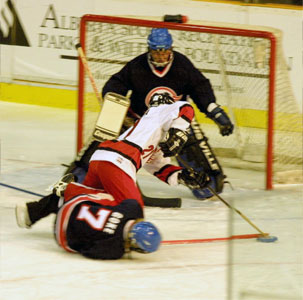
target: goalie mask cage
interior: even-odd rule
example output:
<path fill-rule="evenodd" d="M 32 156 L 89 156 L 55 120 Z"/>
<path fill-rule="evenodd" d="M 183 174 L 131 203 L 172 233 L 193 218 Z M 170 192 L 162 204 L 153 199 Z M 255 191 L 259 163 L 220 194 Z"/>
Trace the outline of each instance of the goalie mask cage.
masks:
<path fill-rule="evenodd" d="M 240 25 L 225 24 L 197 22 L 190 24 L 169 23 L 161 21 L 97 15 L 86 15 L 81 18 L 80 31 L 80 42 L 86 56 L 88 65 L 100 92 L 106 81 L 129 61 L 135 57 L 147 51 L 146 39 L 152 27 L 167 27 L 173 37 L 173 49 L 186 55 L 193 63 L 211 81 L 218 103 L 226 110 L 235 126 L 234 134 L 224 138 L 219 134 L 217 126 L 196 109 L 196 117 L 223 167 L 229 166 L 264 170 L 266 189 L 272 189 L 274 182 L 279 182 L 281 173 L 291 177 L 302 169 L 302 115 L 292 92 L 286 64 L 281 49 L 281 35 L 279 31 L 272 28 L 251 27 Z M 79 151 L 90 139 L 101 107 L 88 76 L 80 60 L 79 64 L 78 129 L 77 151 Z"/>

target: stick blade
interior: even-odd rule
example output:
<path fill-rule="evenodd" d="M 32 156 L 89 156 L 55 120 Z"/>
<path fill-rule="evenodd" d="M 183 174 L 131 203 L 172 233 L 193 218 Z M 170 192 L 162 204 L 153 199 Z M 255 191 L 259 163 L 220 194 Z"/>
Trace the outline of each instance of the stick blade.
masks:
<path fill-rule="evenodd" d="M 182 202 L 181 198 L 158 198 L 148 197 L 142 194 L 143 201 L 145 206 L 155 207 L 170 208 L 180 208 L 182 204 Z"/>
<path fill-rule="evenodd" d="M 145 206 L 157 207 L 170 208 L 180 208 L 182 204 L 182 202 L 181 198 L 163 198 L 149 197 L 143 194 L 142 189 L 141 189 L 138 182 L 137 181 L 137 185 L 139 189 Z"/>
<path fill-rule="evenodd" d="M 279 239 L 275 236 L 261 236 L 257 238 L 257 241 L 265 243 L 269 243 L 277 241 Z"/>

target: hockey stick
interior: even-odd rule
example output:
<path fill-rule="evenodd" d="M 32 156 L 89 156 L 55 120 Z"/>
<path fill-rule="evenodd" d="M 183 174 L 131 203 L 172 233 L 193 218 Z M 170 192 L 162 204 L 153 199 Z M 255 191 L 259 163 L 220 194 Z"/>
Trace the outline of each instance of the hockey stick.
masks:
<path fill-rule="evenodd" d="M 247 234 L 243 235 L 233 235 L 228 237 L 218 238 L 197 239 L 178 240 L 170 240 L 162 241 L 161 244 L 169 245 L 184 244 L 189 244 L 204 243 L 208 242 L 225 241 L 237 239 L 245 239 L 258 238 L 262 235 L 260 234 Z"/>
<path fill-rule="evenodd" d="M 157 207 L 168 208 L 180 208 L 181 206 L 181 198 L 160 198 L 146 197 L 142 192 L 139 186 L 138 187 L 141 193 L 144 203 L 145 206 Z M 14 186 L 2 183 L 0 183 L 0 186 L 16 190 L 17 191 L 25 193 L 39 197 L 43 197 L 46 196 L 38 193 L 37 193 L 24 189 Z"/>
<path fill-rule="evenodd" d="M 212 187 L 208 186 L 206 187 L 222 202 L 228 207 L 239 214 L 243 219 L 247 222 L 260 233 L 262 237 L 267 237 L 270 235 L 267 233 L 265 233 L 260 229 L 247 217 L 237 209 L 232 206 L 227 202 L 219 195 L 216 192 Z M 194 172 L 194 170 L 179 156 L 178 157 L 182 163 L 190 172 Z"/>
<path fill-rule="evenodd" d="M 147 206 L 168 207 L 181 207 L 181 199 L 179 198 L 157 198 L 149 197 L 143 194 L 140 188 L 139 189 L 140 191 L 145 205 Z M 83 50 L 80 43 L 79 43 L 75 46 L 76 48 L 78 53 L 81 61 L 86 72 L 88 76 L 93 89 L 96 96 L 98 100 L 100 105 L 101 105 L 103 101 L 102 100 L 101 95 L 98 91 L 93 75 L 89 67 L 87 59 Z M 131 92 L 132 91 L 128 91 L 126 98 L 130 98 Z"/>
<path fill-rule="evenodd" d="M 10 185 L 2 183 L 0 183 L 0 185 L 5 187 L 8 188 L 16 190 L 20 192 L 22 192 L 32 195 L 40 197 L 44 197 L 44 195 L 33 192 L 25 189 L 19 188 L 15 186 Z"/>
<path fill-rule="evenodd" d="M 102 103 L 102 99 L 100 94 L 98 91 L 94 78 L 90 69 L 88 65 L 88 63 L 85 55 L 80 43 L 79 43 L 75 45 L 76 48 L 82 63 L 91 83 L 92 87 L 99 102 L 100 105 Z"/>
<path fill-rule="evenodd" d="M 180 208 L 182 203 L 182 202 L 181 198 L 160 198 L 148 197 L 143 194 L 138 182 L 137 181 L 137 185 L 141 193 L 142 198 L 145 205 L 148 206 L 154 207 L 171 208 Z"/>

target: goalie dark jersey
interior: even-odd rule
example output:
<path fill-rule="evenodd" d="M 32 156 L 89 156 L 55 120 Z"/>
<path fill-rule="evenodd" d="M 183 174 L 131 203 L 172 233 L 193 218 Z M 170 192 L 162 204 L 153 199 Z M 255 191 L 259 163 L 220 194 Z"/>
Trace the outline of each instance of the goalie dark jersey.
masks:
<path fill-rule="evenodd" d="M 156 68 L 148 61 L 147 52 L 135 58 L 124 66 L 119 72 L 113 75 L 105 85 L 102 92 L 103 96 L 108 92 L 115 92 L 119 94 L 126 95 L 128 90 L 132 90 L 131 103 L 131 109 L 137 114 L 141 116 L 145 111 L 151 97 L 156 93 L 167 93 L 176 100 L 186 100 L 189 95 L 201 112 L 205 113 L 208 106 L 211 102 L 215 102 L 215 97 L 212 88 L 208 79 L 197 69 L 194 66 L 188 58 L 179 52 L 173 51 L 173 60 L 166 66 L 162 68 Z"/>
<path fill-rule="evenodd" d="M 157 68 L 149 61 L 147 52 L 135 58 L 129 62 L 117 73 L 113 75 L 105 85 L 102 92 L 103 96 L 108 92 L 115 92 L 119 94 L 126 95 L 128 90 L 132 90 L 131 103 L 130 107 L 132 111 L 140 116 L 144 113 L 151 98 L 155 93 L 167 93 L 176 100 L 186 101 L 188 96 L 193 100 L 201 112 L 206 113 L 209 104 L 216 102 L 215 96 L 209 80 L 196 68 L 188 58 L 179 52 L 173 51 L 173 60 L 166 66 L 162 68 Z M 205 137 L 205 141 L 200 140 L 195 131 L 200 130 L 203 135 L 201 128 L 191 129 L 191 138 L 188 144 L 184 148 L 182 158 L 189 163 L 192 168 L 196 171 L 204 170 L 210 175 L 213 188 L 219 193 L 223 190 L 223 181 L 225 177 L 222 170 Z M 193 194 L 200 199 L 210 198 L 212 194 L 208 189 L 193 190 Z M 218 168 L 213 169 L 209 163 L 207 155 L 211 152 L 212 154 L 212 160 L 216 162 Z M 204 146 L 201 146 L 201 141 Z"/>
<path fill-rule="evenodd" d="M 77 252 L 89 258 L 102 259 L 119 259 L 125 254 L 125 248 L 123 235 L 124 227 L 133 220 L 139 219 L 143 219 L 143 212 L 141 207 L 136 200 L 128 199 L 119 204 L 114 200 L 112 196 L 106 193 L 102 190 L 94 189 L 75 183 L 70 183 L 65 192 L 65 202 L 58 212 L 55 224 L 55 236 L 58 244 L 68 252 Z"/>

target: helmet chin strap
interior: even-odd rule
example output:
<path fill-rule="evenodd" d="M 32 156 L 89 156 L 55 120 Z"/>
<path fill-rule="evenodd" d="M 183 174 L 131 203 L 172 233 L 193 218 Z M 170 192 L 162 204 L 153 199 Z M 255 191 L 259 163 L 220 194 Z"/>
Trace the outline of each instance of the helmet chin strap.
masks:
<path fill-rule="evenodd" d="M 154 66 L 158 68 L 167 66 L 172 60 L 173 58 L 173 53 L 170 54 L 169 59 L 165 62 L 157 62 L 153 60 L 151 55 L 152 54 L 148 53 L 148 59 Z"/>

